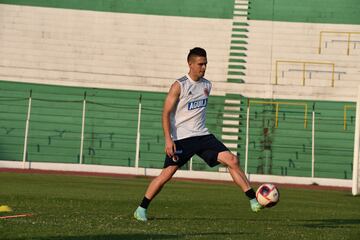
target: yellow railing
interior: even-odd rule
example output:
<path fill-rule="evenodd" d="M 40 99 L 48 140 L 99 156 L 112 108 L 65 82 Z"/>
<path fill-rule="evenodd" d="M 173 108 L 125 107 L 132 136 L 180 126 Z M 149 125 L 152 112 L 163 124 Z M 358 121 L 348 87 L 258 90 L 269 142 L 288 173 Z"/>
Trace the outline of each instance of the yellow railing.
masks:
<path fill-rule="evenodd" d="M 289 63 L 293 64 L 293 63 L 302 65 L 302 85 L 305 86 L 306 74 L 306 70 L 307 65 L 327 65 L 331 66 L 332 70 L 331 87 L 334 87 L 335 71 L 335 64 L 330 62 L 326 62 L 308 61 L 302 61 L 284 60 L 276 60 L 275 71 L 275 85 L 279 84 L 278 83 L 278 67 L 279 63 Z"/>
<path fill-rule="evenodd" d="M 350 55 L 350 51 L 351 35 L 353 35 L 360 34 L 360 32 L 349 32 L 331 31 L 320 31 L 319 44 L 319 46 L 318 53 L 321 54 L 322 46 L 323 35 L 326 34 L 342 34 L 347 35 L 347 55 Z"/>
<path fill-rule="evenodd" d="M 275 127 L 278 128 L 279 109 L 279 105 L 287 105 L 300 106 L 304 106 L 304 128 L 307 128 L 307 112 L 308 108 L 307 103 L 300 103 L 286 102 L 268 101 L 254 101 L 248 100 L 248 105 L 250 109 L 250 105 L 254 103 L 255 104 L 266 104 L 275 105 Z"/>
<path fill-rule="evenodd" d="M 348 129 L 347 128 L 347 110 L 352 108 L 355 109 L 356 109 L 356 105 L 344 105 L 344 130 Z"/>

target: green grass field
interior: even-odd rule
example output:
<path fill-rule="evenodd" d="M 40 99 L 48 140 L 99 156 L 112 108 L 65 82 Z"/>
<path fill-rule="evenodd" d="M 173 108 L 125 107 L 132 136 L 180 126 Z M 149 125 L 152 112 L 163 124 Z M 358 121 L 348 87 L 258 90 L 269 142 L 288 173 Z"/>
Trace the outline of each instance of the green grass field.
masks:
<path fill-rule="evenodd" d="M 31 217 L 8 219 L 0 219 L 0 239 L 78 240 L 99 239 L 107 240 L 120 239 L 235 239 L 267 240 L 298 239 L 318 240 L 360 239 L 360 198 L 351 196 L 350 191 L 320 190 L 293 189 L 289 187 L 280 187 L 281 201 L 276 207 L 256 213 L 251 213 L 248 200 L 238 188 L 229 183 L 210 183 L 182 181 L 172 181 L 166 185 L 162 192 L 151 205 L 149 211 L 150 222 L 143 223 L 133 220 L 132 214 L 142 197 L 149 180 L 144 178 L 122 178 L 16 173 L 0 173 L 0 204 L 7 204 L 15 210 L 11 214 L 33 213 Z M 1 216 L 10 215 L 1 212 Z"/>

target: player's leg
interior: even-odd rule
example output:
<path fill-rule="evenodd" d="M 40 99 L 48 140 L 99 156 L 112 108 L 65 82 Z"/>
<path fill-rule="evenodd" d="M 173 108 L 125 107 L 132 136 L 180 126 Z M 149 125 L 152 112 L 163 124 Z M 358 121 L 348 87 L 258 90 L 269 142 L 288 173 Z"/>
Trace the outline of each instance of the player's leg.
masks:
<path fill-rule="evenodd" d="M 248 198 L 249 198 L 252 211 L 257 212 L 262 209 L 262 206 L 257 202 L 256 197 L 255 191 L 252 189 L 250 183 L 247 178 L 245 174 L 240 167 L 238 157 L 233 154 L 229 151 L 225 151 L 218 153 L 218 161 L 224 165 L 228 167 L 230 175 L 232 176 L 233 180 L 244 192 Z"/>
<path fill-rule="evenodd" d="M 150 200 L 152 200 L 161 190 L 164 185 L 170 180 L 177 170 L 178 168 L 178 166 L 174 165 L 170 166 L 169 166 L 163 169 L 159 176 L 153 179 L 149 185 L 145 194 L 145 197 Z"/>
<path fill-rule="evenodd" d="M 222 142 L 217 139 L 214 135 L 211 134 L 206 136 L 201 137 L 202 150 L 196 153 L 212 168 L 220 163 L 228 167 L 230 173 L 234 181 L 244 192 L 246 196 L 250 199 L 251 209 L 256 212 L 261 209 L 261 205 L 257 202 L 256 197 L 255 191 L 251 187 L 249 182 L 246 176 L 239 166 L 239 159 L 233 154 L 229 150 Z"/>
<path fill-rule="evenodd" d="M 235 155 L 228 151 L 223 151 L 218 154 L 218 161 L 227 167 L 231 176 L 236 184 L 241 187 L 244 192 L 248 191 L 251 187 L 249 182 L 246 176 L 239 166 L 239 161 L 237 157 Z"/>
<path fill-rule="evenodd" d="M 172 177 L 175 173 L 179 167 L 176 165 L 172 165 L 163 169 L 159 176 L 158 176 L 152 180 L 147 189 L 144 197 L 139 207 L 135 210 L 134 215 L 135 218 L 140 221 L 147 221 L 147 209 L 152 199 L 160 192 L 162 188 Z"/>

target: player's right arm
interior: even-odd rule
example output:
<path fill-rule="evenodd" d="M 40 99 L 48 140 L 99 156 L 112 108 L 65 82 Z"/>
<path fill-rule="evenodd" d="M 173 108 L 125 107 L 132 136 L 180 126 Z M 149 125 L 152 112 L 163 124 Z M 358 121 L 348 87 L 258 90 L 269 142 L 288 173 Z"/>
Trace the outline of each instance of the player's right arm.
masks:
<path fill-rule="evenodd" d="M 171 137 L 170 115 L 170 114 L 174 109 L 179 99 L 180 94 L 181 90 L 180 84 L 176 81 L 172 85 L 168 93 L 164 103 L 162 117 L 162 121 L 163 129 L 165 140 L 165 150 L 166 154 L 170 157 L 173 157 L 175 150 L 176 152 L 176 147 Z"/>

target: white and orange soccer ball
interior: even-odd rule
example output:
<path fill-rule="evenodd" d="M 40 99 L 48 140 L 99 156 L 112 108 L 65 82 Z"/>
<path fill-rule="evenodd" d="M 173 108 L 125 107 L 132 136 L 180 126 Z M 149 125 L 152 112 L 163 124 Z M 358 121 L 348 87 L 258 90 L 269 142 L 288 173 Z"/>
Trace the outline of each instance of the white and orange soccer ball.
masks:
<path fill-rule="evenodd" d="M 256 192 L 256 196 L 257 200 L 263 207 L 267 207 L 267 208 L 275 206 L 279 201 L 280 194 L 278 189 L 277 188 L 274 184 L 266 183 L 261 185 L 260 185 Z"/>

